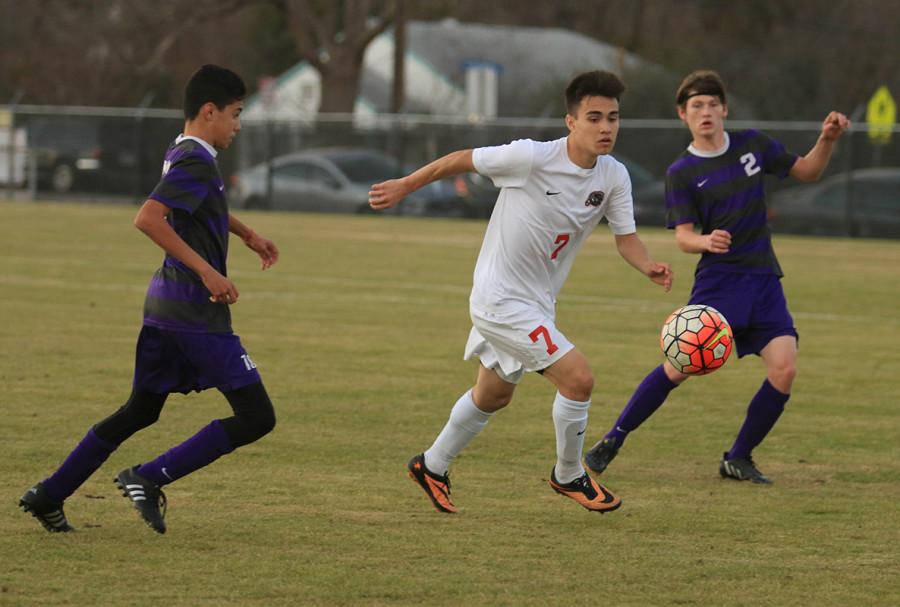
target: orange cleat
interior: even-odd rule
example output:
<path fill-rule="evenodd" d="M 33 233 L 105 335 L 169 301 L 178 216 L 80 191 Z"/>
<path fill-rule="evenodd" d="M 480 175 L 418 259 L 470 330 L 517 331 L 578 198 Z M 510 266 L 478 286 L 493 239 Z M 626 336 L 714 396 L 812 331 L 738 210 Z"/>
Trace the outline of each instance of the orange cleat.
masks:
<path fill-rule="evenodd" d="M 566 484 L 558 483 L 553 469 L 549 483 L 552 489 L 562 495 L 572 499 L 588 510 L 603 513 L 613 511 L 620 507 L 621 500 L 595 481 L 586 473 L 582 476 Z"/>
<path fill-rule="evenodd" d="M 458 511 L 450 497 L 450 483 L 448 475 L 438 475 L 428 470 L 424 462 L 424 454 L 417 454 L 408 463 L 408 474 L 426 493 L 437 510 L 446 513 L 454 513 Z"/>

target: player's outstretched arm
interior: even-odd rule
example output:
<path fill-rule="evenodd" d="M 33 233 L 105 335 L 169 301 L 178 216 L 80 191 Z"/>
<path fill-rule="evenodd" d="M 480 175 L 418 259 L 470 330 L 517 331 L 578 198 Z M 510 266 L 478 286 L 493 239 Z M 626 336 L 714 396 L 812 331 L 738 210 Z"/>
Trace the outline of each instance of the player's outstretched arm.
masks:
<path fill-rule="evenodd" d="M 651 259 L 645 245 L 635 233 L 624 235 L 616 235 L 615 239 L 618 252 L 628 263 L 647 276 L 651 281 L 664 287 L 666 292 L 670 291 L 673 280 L 673 273 L 669 264 L 657 262 Z"/>
<path fill-rule="evenodd" d="M 262 262 L 261 270 L 266 270 L 277 262 L 279 257 L 279 251 L 276 245 L 270 240 L 260 235 L 239 220 L 233 215 L 229 214 L 229 228 L 230 232 L 241 238 L 246 246 L 258 254 Z"/>
<path fill-rule="evenodd" d="M 186 243 L 165 220 L 171 208 L 153 199 L 149 199 L 144 202 L 135 218 L 134 225 L 169 254 L 183 263 L 197 274 L 210 293 L 210 300 L 217 303 L 233 304 L 237 301 L 239 294 L 237 288 L 227 277 L 223 276 Z"/>
<path fill-rule="evenodd" d="M 369 205 L 376 210 L 383 210 L 391 208 L 398 204 L 409 194 L 432 182 L 461 173 L 474 171 L 471 148 L 450 153 L 420 168 L 406 177 L 390 180 L 375 184 L 371 188 L 369 192 Z"/>
<path fill-rule="evenodd" d="M 844 114 L 832 110 L 823 122 L 821 133 L 815 145 L 806 155 L 797 159 L 790 171 L 790 175 L 802 181 L 807 182 L 817 181 L 825 170 L 833 152 L 835 142 L 839 139 L 843 132 L 850 128 L 850 122 Z"/>
<path fill-rule="evenodd" d="M 703 253 L 707 252 L 719 254 L 723 254 L 729 252 L 731 241 L 731 234 L 725 230 L 717 229 L 708 234 L 699 234 L 695 232 L 693 223 L 678 224 L 675 228 L 675 233 L 676 243 L 683 252 L 688 253 Z"/>

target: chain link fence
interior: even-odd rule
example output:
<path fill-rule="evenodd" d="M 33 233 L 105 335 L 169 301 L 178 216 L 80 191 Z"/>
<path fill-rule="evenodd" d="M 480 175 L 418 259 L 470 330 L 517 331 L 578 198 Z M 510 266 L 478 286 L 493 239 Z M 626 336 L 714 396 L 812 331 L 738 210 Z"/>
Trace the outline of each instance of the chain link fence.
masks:
<path fill-rule="evenodd" d="M 29 106 L 0 106 L 0 185 L 6 197 L 90 199 L 140 204 L 158 181 L 164 151 L 184 125 L 180 110 Z M 277 121 L 246 120 L 233 148 L 220 156 L 219 162 L 225 181 L 235 186 L 234 206 L 243 207 L 249 198 L 240 195 L 242 175 L 266 174 L 260 207 L 269 206 L 281 183 L 278 176 L 279 158 L 302 151 L 309 157 L 324 149 L 366 149 L 394 158 L 401 170 L 412 169 L 453 150 L 500 144 L 522 138 L 549 140 L 566 135 L 563 119 L 500 119 L 480 121 L 444 117 L 404 115 L 321 115 L 315 120 Z M 894 124 L 886 141 L 875 143 L 865 123 L 857 124 L 840 142 L 821 182 L 805 186 L 792 179 L 768 181 L 773 225 L 778 231 L 845 235 L 900 237 L 900 127 Z M 629 166 L 635 186 L 636 215 L 640 224 L 661 224 L 663 215 L 663 180 L 666 168 L 689 142 L 689 132 L 679 120 L 623 120 L 614 155 Z M 758 128 L 781 141 L 791 151 L 804 155 L 815 142 L 822 125 L 818 122 L 752 122 L 732 120 L 728 129 Z M 488 181 L 475 179 L 450 185 L 459 199 L 480 197 L 480 217 L 488 214 L 496 191 Z"/>

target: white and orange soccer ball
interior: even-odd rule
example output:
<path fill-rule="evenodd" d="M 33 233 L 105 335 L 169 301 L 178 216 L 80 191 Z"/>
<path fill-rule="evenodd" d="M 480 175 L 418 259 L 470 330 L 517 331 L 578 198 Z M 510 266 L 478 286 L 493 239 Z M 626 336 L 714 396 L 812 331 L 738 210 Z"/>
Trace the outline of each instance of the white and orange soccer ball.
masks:
<path fill-rule="evenodd" d="M 724 365 L 732 351 L 733 335 L 731 328 L 724 316 L 714 308 L 704 305 L 687 305 L 674 311 L 664 323 L 661 335 L 661 348 L 666 357 L 676 370 L 689 375 L 702 375 L 711 373 Z"/>

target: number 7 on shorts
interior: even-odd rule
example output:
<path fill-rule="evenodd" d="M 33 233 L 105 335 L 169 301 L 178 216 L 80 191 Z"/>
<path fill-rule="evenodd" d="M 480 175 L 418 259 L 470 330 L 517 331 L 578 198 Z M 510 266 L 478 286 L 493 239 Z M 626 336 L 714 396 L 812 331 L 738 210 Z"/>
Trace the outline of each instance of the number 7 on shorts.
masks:
<path fill-rule="evenodd" d="M 532 331 L 529 336 L 533 343 L 537 343 L 538 339 L 542 336 L 547 346 L 546 350 L 548 355 L 552 355 L 558 350 L 558 346 L 554 344 L 547 329 L 542 325 L 540 325 Z"/>

